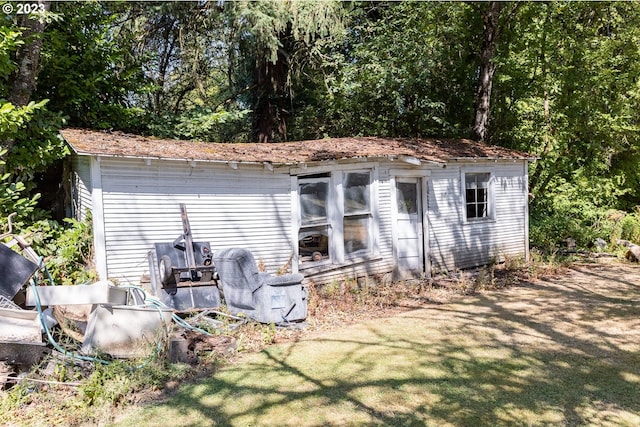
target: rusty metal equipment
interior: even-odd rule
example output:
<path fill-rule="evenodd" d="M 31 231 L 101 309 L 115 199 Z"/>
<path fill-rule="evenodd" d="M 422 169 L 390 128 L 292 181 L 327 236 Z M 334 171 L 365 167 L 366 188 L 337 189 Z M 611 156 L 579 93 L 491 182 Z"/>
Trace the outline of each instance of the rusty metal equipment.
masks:
<path fill-rule="evenodd" d="M 149 259 L 152 290 L 166 305 L 178 311 L 186 311 L 193 309 L 215 308 L 220 306 L 220 294 L 215 276 L 215 271 L 211 249 L 209 242 L 194 242 L 185 204 L 180 204 L 183 233 L 171 243 L 154 243 L 155 248 Z"/>

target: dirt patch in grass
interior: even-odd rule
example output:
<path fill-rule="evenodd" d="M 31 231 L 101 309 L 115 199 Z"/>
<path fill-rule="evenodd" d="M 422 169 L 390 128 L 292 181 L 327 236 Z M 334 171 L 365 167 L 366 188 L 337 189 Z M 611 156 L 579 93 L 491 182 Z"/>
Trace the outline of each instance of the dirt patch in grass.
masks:
<path fill-rule="evenodd" d="M 578 343 L 590 350 L 593 356 L 612 357 L 612 348 L 627 351 L 637 351 L 640 343 L 640 318 L 633 315 L 639 313 L 640 293 L 640 267 L 636 265 L 615 263 L 611 264 L 577 263 L 567 268 L 567 272 L 562 275 L 532 282 L 524 282 L 516 289 L 522 300 L 512 300 L 499 304 L 499 309 L 505 311 L 539 329 L 539 334 L 531 334 L 531 346 L 539 342 L 538 335 L 543 335 L 547 341 L 551 338 L 557 345 L 565 345 L 570 342 L 574 345 Z"/>

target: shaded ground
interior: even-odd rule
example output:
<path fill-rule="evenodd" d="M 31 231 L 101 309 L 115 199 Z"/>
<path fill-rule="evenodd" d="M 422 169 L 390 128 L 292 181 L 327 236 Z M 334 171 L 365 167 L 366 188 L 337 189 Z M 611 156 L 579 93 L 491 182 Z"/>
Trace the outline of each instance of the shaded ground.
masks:
<path fill-rule="evenodd" d="M 481 289 L 515 279 L 510 275 L 462 284 L 468 295 L 461 296 L 438 287 L 413 288 L 414 294 L 401 295 L 394 309 L 380 308 L 381 317 L 373 316 L 375 307 L 356 312 L 357 322 L 349 323 L 354 317 L 345 313 L 340 327 L 308 332 L 291 341 L 249 355 L 206 380 L 180 388 L 171 398 L 124 415 L 119 425 L 151 425 L 149 420 L 172 418 L 173 425 L 205 426 L 214 425 L 475 425 L 555 425 L 640 426 L 640 292 L 640 267 L 628 264 L 576 264 L 558 275 L 527 281 L 518 276 L 517 285 L 485 292 Z"/>
<path fill-rule="evenodd" d="M 215 372 L 202 365 L 199 380 L 169 381 L 158 389 L 135 391 L 113 406 L 85 407 L 86 401 L 78 400 L 79 388 L 51 386 L 47 393 L 24 395 L 24 403 L 15 414 L 0 414 L 15 425 L 107 425 L 117 419 L 116 425 L 157 425 L 160 420 L 171 420 L 171 426 L 255 425 L 260 426 L 380 425 L 497 426 L 501 425 L 636 426 L 640 424 L 640 265 L 624 263 L 584 263 L 561 269 L 543 270 L 544 276 L 531 277 L 541 271 L 527 266 L 480 270 L 430 282 L 377 287 L 345 283 L 322 289 L 310 289 L 309 326 L 306 330 L 275 330 L 255 324 L 245 325 L 237 338 L 243 353 L 231 359 L 227 367 Z"/>

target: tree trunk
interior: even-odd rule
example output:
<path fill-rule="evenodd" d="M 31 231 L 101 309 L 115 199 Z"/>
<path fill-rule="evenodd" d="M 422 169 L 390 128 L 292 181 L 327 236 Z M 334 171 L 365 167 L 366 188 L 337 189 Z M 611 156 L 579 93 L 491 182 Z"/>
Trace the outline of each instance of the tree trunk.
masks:
<path fill-rule="evenodd" d="M 498 1 L 491 1 L 483 15 L 484 29 L 480 57 L 479 83 L 476 98 L 475 118 L 472 131 L 473 139 L 483 142 L 488 142 L 488 131 L 490 115 L 490 106 L 493 78 L 496 70 L 496 66 L 493 60 L 496 50 L 497 40 L 499 32 L 499 19 L 501 11 L 503 7 L 503 3 Z"/>
<path fill-rule="evenodd" d="M 255 140 L 259 142 L 266 142 L 287 141 L 287 120 L 288 112 L 286 107 L 289 100 L 287 85 L 289 73 L 289 53 L 293 49 L 291 32 L 289 28 L 279 35 L 281 48 L 277 52 L 277 59 L 274 64 L 265 57 L 256 59 L 256 71 L 255 78 L 256 92 L 254 104 L 254 118 Z"/>
<path fill-rule="evenodd" d="M 18 107 L 27 105 L 36 86 L 36 79 L 38 68 L 40 52 L 42 45 L 42 34 L 44 30 L 44 19 L 38 15 L 30 14 L 32 15 L 19 15 L 19 26 L 24 28 L 22 37 L 25 42 L 16 52 L 16 58 L 17 68 L 13 76 L 13 80 L 8 98 L 9 102 Z M 39 0 L 38 4 L 43 5 L 46 11 L 49 11 L 50 1 Z"/>
<path fill-rule="evenodd" d="M 11 78 L 10 90 L 8 94 L 8 101 L 16 107 L 22 107 L 27 105 L 31 101 L 31 97 L 35 89 L 41 46 L 42 48 L 42 34 L 44 30 L 44 20 L 42 16 L 38 15 L 28 15 L 19 15 L 18 25 L 23 28 L 22 37 L 24 44 L 16 50 L 15 59 L 17 66 Z M 1 141 L 2 146 L 6 151 L 2 159 L 5 161 L 10 154 L 15 143 L 13 139 L 9 138 Z M 38 0 L 38 4 L 44 6 L 45 11 L 49 12 L 50 2 L 47 0 Z M 5 168 L 4 164 L 0 164 L 0 174 L 5 173 Z"/>

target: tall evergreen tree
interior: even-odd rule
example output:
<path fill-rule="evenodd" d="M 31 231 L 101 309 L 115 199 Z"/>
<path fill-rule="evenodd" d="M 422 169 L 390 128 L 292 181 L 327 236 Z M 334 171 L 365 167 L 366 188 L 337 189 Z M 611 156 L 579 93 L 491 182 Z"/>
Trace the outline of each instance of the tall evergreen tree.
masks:
<path fill-rule="evenodd" d="M 239 1 L 227 4 L 228 11 L 237 27 L 239 53 L 248 61 L 245 70 L 249 71 L 251 89 L 247 93 L 253 116 L 252 134 L 254 140 L 261 142 L 270 142 L 287 140 L 287 124 L 292 113 L 291 109 L 294 93 L 294 81 L 308 64 L 316 59 L 320 45 L 327 42 L 327 38 L 340 36 L 344 28 L 345 8 L 340 2 L 334 1 L 311 2 L 304 0 L 270 0 L 258 2 Z"/>

